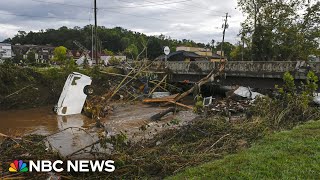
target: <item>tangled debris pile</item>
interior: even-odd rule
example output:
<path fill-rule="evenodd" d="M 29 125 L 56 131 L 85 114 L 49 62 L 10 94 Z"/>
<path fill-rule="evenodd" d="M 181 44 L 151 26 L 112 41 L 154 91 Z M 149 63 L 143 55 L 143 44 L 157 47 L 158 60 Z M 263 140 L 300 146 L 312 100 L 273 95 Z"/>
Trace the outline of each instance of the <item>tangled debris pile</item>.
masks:
<path fill-rule="evenodd" d="M 212 104 L 208 106 L 208 109 L 211 114 L 219 114 L 229 116 L 240 113 L 246 113 L 248 109 L 251 105 L 252 104 L 250 100 L 238 100 L 228 99 L 226 100 L 219 100 L 213 101 L 213 103 Z"/>
<path fill-rule="evenodd" d="M 112 78 L 112 81 L 109 80 L 109 88 L 103 94 L 98 96 L 94 96 L 87 100 L 86 104 L 84 108 L 86 114 L 87 114 L 94 119 L 100 119 L 104 117 L 112 111 L 111 102 L 117 100 L 128 102 L 133 102 L 137 100 L 140 100 L 146 97 L 152 96 L 153 92 L 158 89 L 164 90 L 168 92 L 169 90 L 176 87 L 165 82 L 167 75 L 160 81 L 156 80 L 155 76 L 157 75 L 147 70 L 154 64 L 151 62 L 141 62 L 141 64 L 134 66 L 127 65 L 123 68 L 128 72 L 125 74 L 121 74 L 106 72 L 101 69 L 100 73 L 106 74 Z M 149 86 L 149 84 L 153 84 L 155 88 L 151 89 Z"/>
<path fill-rule="evenodd" d="M 21 138 L 11 137 L 0 133 L 0 161 L 2 164 L 1 168 L 5 169 L 1 172 L 1 178 L 6 179 L 32 179 L 30 178 L 37 179 L 44 179 L 48 177 L 48 174 L 44 173 L 36 173 L 38 174 L 30 173 L 8 173 L 7 169 L 12 161 L 17 159 L 22 160 L 38 160 L 42 159 L 53 160 L 60 159 L 59 155 L 51 150 L 46 146 L 45 141 L 43 141 L 45 137 L 40 135 L 29 135 Z"/>

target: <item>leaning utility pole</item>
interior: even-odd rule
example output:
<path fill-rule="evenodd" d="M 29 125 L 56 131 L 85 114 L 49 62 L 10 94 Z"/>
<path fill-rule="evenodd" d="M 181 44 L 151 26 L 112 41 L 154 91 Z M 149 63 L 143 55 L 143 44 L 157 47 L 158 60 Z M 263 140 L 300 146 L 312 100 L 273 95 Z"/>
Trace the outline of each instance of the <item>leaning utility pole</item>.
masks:
<path fill-rule="evenodd" d="M 95 24 L 95 28 L 94 32 L 95 36 L 94 38 L 95 44 L 94 52 L 93 50 L 92 54 L 93 58 L 95 56 L 96 60 L 95 58 L 96 62 L 96 65 L 99 65 L 98 54 L 98 41 L 97 26 L 97 0 L 94 0 L 94 12 Z M 93 55 L 94 53 L 95 55 Z"/>
<path fill-rule="evenodd" d="M 221 45 L 220 58 L 220 63 L 222 59 L 223 46 L 225 37 L 225 33 L 227 26 L 227 22 L 229 15 L 228 17 L 228 13 L 226 13 L 225 20 L 224 19 L 225 22 L 223 26 L 224 30 L 223 31 L 223 37 Z"/>

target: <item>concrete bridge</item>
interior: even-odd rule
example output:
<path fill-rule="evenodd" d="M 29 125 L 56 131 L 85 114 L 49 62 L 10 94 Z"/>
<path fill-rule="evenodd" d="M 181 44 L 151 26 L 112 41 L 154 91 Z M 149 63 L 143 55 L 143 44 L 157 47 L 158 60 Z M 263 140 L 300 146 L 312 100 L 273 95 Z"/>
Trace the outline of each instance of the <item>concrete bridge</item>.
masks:
<path fill-rule="evenodd" d="M 273 88 L 277 84 L 282 84 L 282 77 L 285 72 L 290 72 L 294 76 L 297 81 L 305 80 L 308 72 L 310 70 L 314 71 L 319 77 L 320 73 L 320 62 L 314 62 L 306 64 L 305 62 L 289 61 L 270 61 L 266 62 L 258 61 L 253 62 L 245 61 L 228 61 L 225 66 L 224 76 L 215 79 L 214 84 L 229 85 L 238 85 L 254 87 L 259 88 Z M 154 69 L 168 73 L 170 81 L 175 82 L 196 82 L 207 75 L 212 69 L 216 69 L 219 65 L 219 62 L 197 61 L 195 62 L 155 62 L 153 68 Z"/>

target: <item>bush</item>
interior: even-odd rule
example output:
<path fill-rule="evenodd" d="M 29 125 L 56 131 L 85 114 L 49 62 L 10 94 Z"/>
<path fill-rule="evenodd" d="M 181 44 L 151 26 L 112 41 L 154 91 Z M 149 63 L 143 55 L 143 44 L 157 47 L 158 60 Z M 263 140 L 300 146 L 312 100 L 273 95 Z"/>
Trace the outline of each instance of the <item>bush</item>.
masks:
<path fill-rule="evenodd" d="M 121 59 L 115 58 L 117 57 L 112 56 L 108 63 L 109 65 L 114 66 L 121 64 Z"/>
<path fill-rule="evenodd" d="M 291 128 L 294 126 L 303 122 L 316 119 L 320 117 L 320 113 L 318 109 L 314 107 L 310 106 L 314 94 L 318 87 L 317 83 L 319 78 L 310 70 L 307 77 L 306 84 L 302 83 L 302 92 L 298 92 L 297 88 L 295 84 L 293 76 L 288 72 L 285 73 L 283 78 L 284 82 L 284 86 L 280 88 L 276 86 L 280 95 L 275 99 L 270 98 L 268 97 L 257 99 L 255 103 L 251 108 L 250 111 L 254 116 L 258 116 L 262 118 L 268 127 L 274 130 L 285 129 Z"/>

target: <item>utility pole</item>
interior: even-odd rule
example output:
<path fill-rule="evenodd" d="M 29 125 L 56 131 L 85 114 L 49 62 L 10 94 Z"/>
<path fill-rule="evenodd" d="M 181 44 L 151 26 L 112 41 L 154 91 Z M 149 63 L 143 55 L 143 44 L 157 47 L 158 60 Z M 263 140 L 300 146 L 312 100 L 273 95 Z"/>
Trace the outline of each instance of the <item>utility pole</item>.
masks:
<path fill-rule="evenodd" d="M 242 55 L 241 60 L 244 61 L 244 42 L 245 44 L 244 39 L 244 33 L 242 32 L 241 40 L 242 42 L 241 50 L 242 50 L 241 55 L 241 57 Z"/>
<path fill-rule="evenodd" d="M 96 62 L 96 65 L 99 65 L 98 54 L 98 41 L 97 26 L 97 0 L 94 0 L 94 10 L 95 26 L 95 31 L 94 29 L 95 39 L 94 37 L 95 45 L 94 52 L 92 53 L 92 57 L 93 56 L 95 56 L 96 60 L 95 58 Z M 93 54 L 93 53 L 96 54 L 94 55 Z"/>
<path fill-rule="evenodd" d="M 225 36 L 225 32 L 228 25 L 227 22 L 229 15 L 228 17 L 228 13 L 227 12 L 225 18 L 224 22 L 225 20 L 223 27 L 224 28 L 223 31 L 223 37 L 221 45 L 220 58 L 220 63 L 222 61 L 222 57 L 223 47 Z"/>

